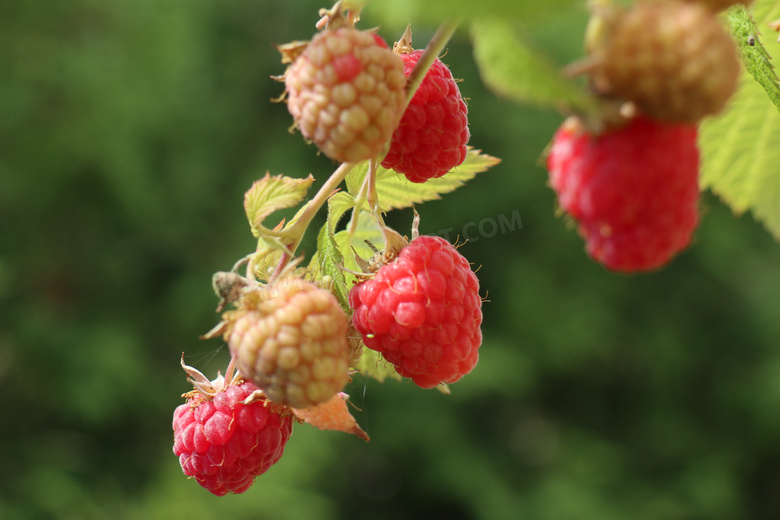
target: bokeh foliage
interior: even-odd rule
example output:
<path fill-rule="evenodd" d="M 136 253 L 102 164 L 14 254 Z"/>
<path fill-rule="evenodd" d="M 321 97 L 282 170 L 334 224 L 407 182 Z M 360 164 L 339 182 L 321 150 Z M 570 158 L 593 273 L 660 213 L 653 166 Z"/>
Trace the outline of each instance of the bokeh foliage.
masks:
<path fill-rule="evenodd" d="M 503 161 L 456 191 L 419 207 L 423 232 L 472 236 L 460 250 L 475 263 L 487 298 L 480 365 L 445 395 L 403 383 L 356 379 L 348 389 L 371 443 L 302 426 L 295 430 L 283 459 L 242 496 L 216 498 L 183 476 L 172 450 L 171 415 L 187 385 L 178 364 L 180 356 L 212 377 L 228 362 L 221 343 L 196 339 L 218 321 L 209 277 L 256 247 L 242 209 L 243 193 L 267 171 L 323 181 L 335 166 L 287 129 L 292 122 L 283 105 L 270 102 L 283 88 L 268 77 L 283 71 L 272 45 L 312 35 L 318 2 L 273 3 L 260 0 L 112 0 L 30 0 L 0 3 L 0 343 L 0 383 L 6 392 L 0 410 L 0 518 L 241 519 L 449 518 L 454 519 L 767 519 L 780 517 L 780 248 L 750 217 L 737 218 L 708 193 L 702 200 L 703 222 L 692 247 L 661 272 L 639 276 L 613 275 L 587 259 L 573 226 L 558 214 L 539 157 L 561 118 L 555 112 L 522 107 L 486 91 L 473 61 L 468 32 L 458 32 L 445 57 L 469 102 L 472 144 Z M 538 14 L 527 28 L 527 40 L 544 49 L 558 67 L 578 57 L 587 14 L 580 3 L 557 2 L 570 8 Z M 407 20 L 368 5 L 362 25 L 380 25 L 387 40 L 399 37 Z M 411 210 L 390 212 L 388 223 L 408 234 Z M 433 33 L 435 21 L 423 17 L 414 38 L 421 47 Z M 523 223 L 493 234 L 491 223 L 518 213 Z M 311 254 L 324 214 L 315 224 L 302 248 Z"/>

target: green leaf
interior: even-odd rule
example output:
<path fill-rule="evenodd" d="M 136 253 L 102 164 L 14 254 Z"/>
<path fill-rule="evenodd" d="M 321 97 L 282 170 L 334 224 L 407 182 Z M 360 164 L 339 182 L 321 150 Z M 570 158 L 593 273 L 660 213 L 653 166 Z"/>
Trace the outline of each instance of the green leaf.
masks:
<path fill-rule="evenodd" d="M 328 217 L 327 222 L 320 230 L 317 241 L 317 250 L 310 261 L 309 268 L 314 274 L 316 279 L 321 279 L 328 275 L 332 280 L 332 291 L 337 297 L 346 313 L 350 313 L 347 300 L 348 292 L 347 281 L 342 267 L 344 258 L 338 243 L 335 238 L 334 233 L 339 221 L 347 210 L 351 209 L 355 204 L 354 197 L 345 192 L 337 192 L 328 199 Z"/>
<path fill-rule="evenodd" d="M 481 153 L 481 150 L 470 149 L 465 162 L 439 178 L 429 180 L 424 183 L 411 183 L 406 177 L 391 170 L 385 169 L 380 166 L 377 171 L 376 186 L 379 207 L 383 211 L 406 208 L 427 201 L 441 199 L 440 195 L 453 191 L 478 174 L 485 171 L 499 163 L 500 159 Z M 356 167 L 347 177 L 347 185 L 350 193 L 357 193 L 368 170 L 368 163 Z"/>
<path fill-rule="evenodd" d="M 338 223 L 346 211 L 354 207 L 355 205 L 355 199 L 351 194 L 341 191 L 333 195 L 328 200 L 328 221 L 330 232 L 334 233 Z"/>
<path fill-rule="evenodd" d="M 345 192 L 337 192 L 328 199 L 328 216 L 326 224 L 322 227 L 318 235 L 317 246 L 317 252 L 311 261 L 311 265 L 316 265 L 320 276 L 329 276 L 332 280 L 331 290 L 337 297 L 342 307 L 347 314 L 351 313 L 348 302 L 348 291 L 347 280 L 343 269 L 344 261 L 342 250 L 335 238 L 334 233 L 339 221 L 347 210 L 351 209 L 355 204 L 354 197 Z"/>
<path fill-rule="evenodd" d="M 348 289 L 344 271 L 341 267 L 343 264 L 343 256 L 327 223 L 322 226 L 318 236 L 317 243 L 318 249 L 316 257 L 313 261 L 317 267 L 318 278 L 326 276 L 330 277 L 332 281 L 331 288 L 331 292 L 336 296 L 346 314 L 350 313 L 348 301 Z"/>
<path fill-rule="evenodd" d="M 593 102 L 585 92 L 573 83 L 563 78 L 559 70 L 548 62 L 544 56 L 529 46 L 506 19 L 480 19 L 472 23 L 471 32 L 474 48 L 474 54 L 483 82 L 497 93 L 518 102 L 556 108 L 560 108 L 562 104 L 582 110 L 590 110 Z"/>
<path fill-rule="evenodd" d="M 763 222 L 774 236 L 780 240 L 780 149 L 777 145 L 776 136 L 780 134 L 780 116 L 774 106 L 764 94 L 761 87 L 746 74 L 742 79 L 739 91 L 727 112 L 717 118 L 703 123 L 700 132 L 700 146 L 702 153 L 702 168 L 701 183 L 703 188 L 710 188 L 738 213 L 751 210 L 758 219 Z"/>
<path fill-rule="evenodd" d="M 304 179 L 297 179 L 280 175 L 272 176 L 268 172 L 265 177 L 255 182 L 245 195 L 244 204 L 246 214 L 254 236 L 259 238 L 265 217 L 278 210 L 293 207 L 303 200 L 309 187 L 315 179 L 310 175 Z"/>
<path fill-rule="evenodd" d="M 378 223 L 369 211 L 363 210 L 360 214 L 360 218 L 354 234 L 350 241 L 349 228 L 334 234 L 329 238 L 325 233 L 326 225 L 321 229 L 318 235 L 318 249 L 309 262 L 309 268 L 318 280 L 327 275 L 333 277 L 334 283 L 343 285 L 343 298 L 343 305 L 346 305 L 346 297 L 356 278 L 352 272 L 362 272 L 355 259 L 356 254 L 366 260 L 372 257 L 375 252 L 365 243 L 368 241 L 380 250 L 383 246 L 383 235 Z M 342 296 L 334 291 L 341 301 Z M 338 292 L 342 289 L 335 287 Z"/>
<path fill-rule="evenodd" d="M 345 181 L 348 193 L 356 197 L 357 197 L 362 186 L 363 180 L 368 170 L 368 161 L 363 161 L 363 162 L 356 164 L 350 172 L 346 175 Z"/>
<path fill-rule="evenodd" d="M 743 64 L 747 70 L 762 87 L 774 105 L 780 110 L 780 85 L 773 65 L 770 61 L 771 57 L 760 40 L 760 32 L 753 18 L 745 8 L 741 7 L 733 8 L 728 11 L 728 20 L 731 28 L 731 32 L 737 44 Z M 770 4 L 775 4 L 774 15 L 763 10 L 771 3 L 763 2 L 761 6 L 756 8 L 756 15 L 762 14 L 762 20 L 768 21 L 777 17 L 780 13 L 775 2 Z"/>
<path fill-rule="evenodd" d="M 287 249 L 276 237 L 268 233 L 263 232 L 265 228 L 258 227 L 252 230 L 259 234 L 258 242 L 253 261 L 254 271 L 256 278 L 261 281 L 268 281 L 270 275 L 281 259 L 282 253 Z M 282 231 L 288 230 L 297 222 L 309 204 L 308 202 L 299 208 L 295 215 L 285 223 L 281 230 Z"/>
<path fill-rule="evenodd" d="M 501 18 L 513 18 L 527 21 L 535 17 L 547 16 L 565 9 L 576 8 L 582 8 L 583 0 L 481 0 L 477 2 L 470 0 L 371 0 L 367 4 L 367 13 L 378 14 L 389 24 L 404 26 L 412 19 L 416 23 L 425 22 L 431 24 L 438 24 L 445 19 L 462 19 L 467 21 L 483 16 L 495 16 Z"/>
<path fill-rule="evenodd" d="M 741 76 L 738 92 L 730 102 L 726 111 L 717 117 L 704 121 L 700 127 L 699 143 L 702 156 L 701 188 L 709 188 L 726 202 L 737 213 L 749 211 L 768 228 L 775 238 L 780 239 L 780 148 L 776 143 L 776 136 L 780 134 L 780 114 L 771 96 L 767 96 L 766 85 L 757 81 L 747 71 Z M 757 27 L 764 27 L 771 21 L 780 17 L 780 6 L 777 2 L 765 0 L 756 3 L 754 13 Z M 741 17 L 740 10 L 730 10 L 729 17 Z M 767 72 L 767 68 L 755 61 L 756 67 Z M 754 32 L 753 36 L 758 47 L 758 33 Z"/>
<path fill-rule="evenodd" d="M 361 374 L 365 376 L 373 378 L 383 383 L 385 379 L 389 378 L 401 381 L 402 377 L 398 374 L 393 365 L 384 359 L 381 354 L 364 346 L 360 357 L 354 368 Z"/>

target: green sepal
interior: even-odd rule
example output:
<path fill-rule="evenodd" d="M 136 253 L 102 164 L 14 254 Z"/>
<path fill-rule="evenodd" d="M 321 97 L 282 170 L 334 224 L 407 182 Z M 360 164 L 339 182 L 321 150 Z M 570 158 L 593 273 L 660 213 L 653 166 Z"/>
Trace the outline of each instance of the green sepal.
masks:
<path fill-rule="evenodd" d="M 367 347 L 363 346 L 361 355 L 358 361 L 354 367 L 361 375 L 373 378 L 380 382 L 384 382 L 388 378 L 400 381 L 404 380 L 397 372 L 392 364 L 384 359 L 379 352 L 373 350 Z"/>

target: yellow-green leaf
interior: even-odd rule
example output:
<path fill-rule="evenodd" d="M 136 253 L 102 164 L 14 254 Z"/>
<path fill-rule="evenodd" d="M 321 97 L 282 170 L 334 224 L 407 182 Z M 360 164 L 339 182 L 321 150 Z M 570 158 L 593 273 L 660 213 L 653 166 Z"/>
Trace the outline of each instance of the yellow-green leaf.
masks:
<path fill-rule="evenodd" d="M 272 176 L 268 172 L 263 178 L 255 182 L 245 195 L 244 204 L 246 214 L 254 236 L 259 237 L 265 218 L 273 212 L 281 209 L 293 207 L 303 201 L 307 191 L 314 179 L 311 175 L 304 179 L 291 178 L 281 175 Z"/>
<path fill-rule="evenodd" d="M 780 114 L 772 100 L 767 94 L 766 85 L 759 83 L 747 72 L 743 72 L 738 92 L 730 102 L 726 111 L 717 117 L 704 121 L 701 126 L 699 143 L 702 155 L 701 185 L 717 194 L 738 213 L 750 211 L 761 221 L 776 238 L 780 239 L 780 149 L 777 145 L 776 136 L 780 134 Z M 780 4 L 774 1 L 760 0 L 755 6 L 754 17 L 759 28 L 766 27 L 769 22 L 780 17 Z M 780 45 L 773 43 L 766 50 L 777 55 Z"/>
<path fill-rule="evenodd" d="M 309 268 L 317 280 L 329 275 L 333 280 L 333 292 L 339 299 L 346 312 L 350 312 L 347 307 L 347 297 L 350 289 L 356 281 L 356 277 L 353 273 L 362 272 L 354 256 L 358 255 L 365 260 L 370 259 L 375 252 L 365 242 L 369 242 L 377 248 L 382 250 L 384 237 L 377 221 L 368 211 L 364 210 L 359 212 L 360 217 L 350 241 L 350 235 L 351 221 L 346 229 L 334 234 L 328 232 L 328 225 L 323 225 L 318 235 L 318 248 L 309 263 Z"/>
<path fill-rule="evenodd" d="M 322 227 L 319 233 L 317 242 L 318 248 L 316 257 L 312 259 L 312 264 L 316 265 L 317 271 L 317 278 L 321 278 L 327 276 L 331 278 L 331 292 L 336 296 L 344 311 L 349 313 L 348 296 L 345 274 L 343 270 L 343 256 L 333 235 L 326 222 Z"/>
<path fill-rule="evenodd" d="M 777 137 L 780 133 L 780 114 L 764 93 L 760 85 L 746 74 L 741 83 L 740 89 L 730 108 L 725 114 L 702 125 L 700 135 L 700 145 L 702 153 L 702 168 L 701 183 L 703 188 L 710 188 L 738 213 L 749 210 L 764 223 L 776 238 L 780 238 L 780 148 L 777 144 Z"/>
<path fill-rule="evenodd" d="M 347 192 L 340 191 L 332 195 L 328 200 L 328 221 L 330 232 L 335 233 L 336 228 L 344 213 L 355 206 L 355 198 Z"/>
<path fill-rule="evenodd" d="M 377 13 L 386 21 L 395 25 L 404 25 L 413 19 L 416 23 L 423 22 L 437 24 L 448 18 L 462 19 L 467 22 L 481 16 L 492 15 L 503 18 L 511 18 L 528 20 L 534 17 L 547 16 L 551 13 L 558 13 L 565 9 L 574 8 L 581 8 L 584 4 L 583 0 L 482 0 L 478 1 L 470 0 L 364 0 L 359 3 L 367 3 L 367 9 L 372 13 Z M 355 4 L 357 0 L 350 0 L 350 4 Z"/>
<path fill-rule="evenodd" d="M 412 183 L 401 174 L 379 167 L 377 171 L 376 188 L 379 208 L 383 211 L 406 208 L 427 201 L 441 199 L 440 195 L 453 191 L 478 174 L 485 171 L 499 163 L 500 159 L 481 153 L 481 151 L 470 148 L 465 162 L 439 178 L 429 180 L 423 183 Z M 347 177 L 347 185 L 350 193 L 356 193 L 359 189 L 368 170 L 367 164 L 357 166 Z"/>

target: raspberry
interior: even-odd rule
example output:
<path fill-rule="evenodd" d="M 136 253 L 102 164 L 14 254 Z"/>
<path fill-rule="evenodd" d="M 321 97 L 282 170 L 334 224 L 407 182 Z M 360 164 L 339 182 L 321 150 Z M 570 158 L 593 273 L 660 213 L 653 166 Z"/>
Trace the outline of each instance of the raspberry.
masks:
<path fill-rule="evenodd" d="M 328 291 L 297 278 L 286 278 L 267 288 L 254 293 L 256 301 L 249 300 L 234 318 L 229 318 L 232 324 L 226 335 L 230 350 L 236 358 L 239 371 L 263 390 L 272 402 L 296 408 L 307 408 L 327 401 L 344 387 L 348 380 L 348 367 L 352 352 L 347 341 L 347 318 L 335 297 Z"/>
<path fill-rule="evenodd" d="M 586 242 L 588 254 L 611 270 L 625 272 L 653 270 L 666 264 L 674 254 L 686 248 L 698 223 L 697 203 L 699 194 L 698 177 L 699 154 L 696 143 L 697 130 L 695 125 L 664 123 L 640 116 L 623 126 L 598 135 L 592 135 L 584 131 L 578 121 L 571 119 L 562 125 L 555 135 L 547 161 L 552 186 L 557 194 L 560 206 L 578 221 L 580 231 Z"/>
<path fill-rule="evenodd" d="M 468 127 L 467 106 L 448 67 L 437 58 L 432 65 L 405 111 L 399 125 L 393 134 L 390 149 L 382 163 L 383 167 L 403 174 L 412 182 L 420 183 L 432 178 L 438 178 L 463 162 L 467 155 L 467 143 L 470 136 Z M 417 50 L 409 53 L 399 54 L 404 63 L 404 73 L 408 76 L 422 55 L 423 50 Z"/>
<path fill-rule="evenodd" d="M 186 393 L 187 402 L 177 407 L 173 416 L 174 447 L 173 452 L 178 456 L 184 474 L 195 478 L 199 484 L 217 496 L 246 491 L 258 476 L 264 473 L 279 460 L 292 430 L 292 414 L 281 414 L 264 399 L 258 397 L 258 388 L 251 382 L 235 379 L 228 375 L 227 379 L 218 378 L 206 389 Z M 191 374 L 198 372 L 190 367 L 184 367 Z M 206 378 L 200 374 L 201 384 Z"/>
<path fill-rule="evenodd" d="M 420 236 L 402 248 L 396 258 L 379 269 L 373 277 L 355 285 L 350 292 L 349 299 L 354 327 L 362 336 L 366 346 L 381 353 L 396 369 L 400 375 L 411 378 L 421 388 L 431 388 L 441 383 L 453 383 L 472 370 L 478 361 L 478 350 L 481 344 L 482 301 L 478 293 L 479 283 L 467 260 L 449 243 L 441 237 Z"/>
<path fill-rule="evenodd" d="M 708 9 L 698 4 L 686 4 L 674 1 L 640 3 L 617 19 L 612 34 L 608 35 L 598 82 L 603 82 L 607 92 L 633 102 L 650 117 L 675 122 L 695 122 L 706 116 L 718 113 L 736 90 L 740 68 L 736 45 L 719 19 Z"/>
<path fill-rule="evenodd" d="M 348 26 L 341 26 L 336 28 L 329 28 L 315 35 L 310 44 L 286 71 L 285 80 L 288 108 L 303 136 L 314 142 L 326 156 L 342 162 L 358 162 L 378 155 L 389 140 L 402 114 L 405 102 L 405 78 L 401 60 L 370 31 L 360 31 Z"/>

